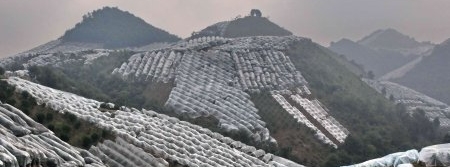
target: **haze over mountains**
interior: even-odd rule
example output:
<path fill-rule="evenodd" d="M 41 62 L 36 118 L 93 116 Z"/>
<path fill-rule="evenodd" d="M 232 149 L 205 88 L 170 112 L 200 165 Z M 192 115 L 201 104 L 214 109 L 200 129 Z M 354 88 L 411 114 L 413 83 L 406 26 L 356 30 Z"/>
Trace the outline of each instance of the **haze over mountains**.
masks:
<path fill-rule="evenodd" d="M 218 23 L 208 27 L 188 39 L 180 40 L 176 37 L 116 8 L 104 8 L 87 15 L 84 20 L 66 33 L 62 38 L 13 57 L 0 60 L 0 66 L 9 71 L 1 75 L 0 89 L 1 111 L 9 118 L 0 119 L 1 133 L 8 134 L 8 138 L 0 137 L 1 141 L 1 164 L 5 166 L 39 164 L 45 166 L 71 164 L 82 166 L 142 166 L 150 164 L 156 166 L 300 166 L 333 166 L 353 164 L 407 149 L 423 147 L 445 141 L 445 131 L 450 125 L 440 124 L 439 119 L 447 119 L 448 106 L 404 88 L 373 89 L 361 79 L 365 72 L 355 64 L 307 38 L 296 36 L 264 17 L 256 15 Z M 365 47 L 377 54 L 384 52 L 395 52 L 406 58 L 424 56 L 416 53 L 428 48 L 428 43 L 419 43 L 392 30 L 378 31 L 357 43 L 349 41 L 345 42 L 358 47 Z M 394 97 L 410 98 L 423 97 L 424 101 L 436 104 L 440 107 L 441 116 L 436 119 L 423 112 L 407 108 L 385 95 L 396 93 Z M 58 153 L 48 156 L 41 156 L 19 142 L 29 138 L 37 139 L 31 142 Z M 53 136 L 25 130 L 42 125 L 51 130 L 61 141 L 54 142 Z M 399 44 L 394 47 L 383 45 L 383 40 L 396 40 Z M 440 150 L 430 153 L 435 159 L 419 159 L 426 162 L 440 158 Z M 26 122 L 30 118 L 41 124 Z M 419 162 L 417 157 L 409 163 Z M 111 11 L 116 19 L 111 20 Z M 12 111 L 22 114 L 11 114 Z M 48 146 L 53 142 L 55 147 Z M 43 138 L 44 142 L 35 138 Z"/>
<path fill-rule="evenodd" d="M 448 72 L 450 69 L 450 40 L 447 40 L 434 48 L 430 56 L 425 57 L 402 77 L 392 80 L 394 81 L 426 94 L 447 103 L 450 103 L 450 75 Z"/>
<path fill-rule="evenodd" d="M 347 39 L 343 39 L 337 42 L 332 42 L 329 48 L 334 51 L 345 56 L 348 60 L 352 60 L 363 66 L 366 71 L 372 71 L 375 75 L 376 78 L 387 78 L 387 79 L 401 76 L 403 74 L 388 74 L 391 72 L 419 59 L 424 56 L 429 55 L 434 45 L 428 42 L 417 42 L 415 39 L 402 34 L 394 29 L 387 29 L 383 30 L 378 30 L 356 42 Z"/>
<path fill-rule="evenodd" d="M 446 75 L 449 60 L 448 56 L 450 52 L 447 50 L 448 46 L 448 40 L 442 43 L 437 45 L 427 42 L 418 42 L 411 37 L 406 36 L 395 30 L 390 29 L 376 31 L 356 42 L 345 39 L 331 43 L 329 48 L 334 51 L 345 56 L 348 59 L 358 64 L 362 65 L 366 72 L 371 71 L 375 74 L 375 79 L 395 82 L 408 87 L 449 104 L 450 101 L 448 85 L 450 81 Z"/>

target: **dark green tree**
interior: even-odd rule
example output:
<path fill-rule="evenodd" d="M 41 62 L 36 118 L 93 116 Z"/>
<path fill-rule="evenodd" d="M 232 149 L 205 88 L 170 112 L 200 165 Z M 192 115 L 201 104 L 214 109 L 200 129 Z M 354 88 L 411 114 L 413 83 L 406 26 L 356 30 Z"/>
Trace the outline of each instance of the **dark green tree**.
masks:
<path fill-rule="evenodd" d="M 443 143 L 450 143 L 450 133 L 448 133 L 444 136 Z"/>
<path fill-rule="evenodd" d="M 143 20 L 130 13 L 114 7 L 104 7 L 104 8 L 91 12 L 84 16 L 82 22 L 78 23 L 75 27 L 65 32 L 65 34 L 60 38 L 64 41 L 86 42 L 101 43 L 105 44 L 105 47 L 116 48 L 116 47 L 139 46 L 146 45 L 155 42 L 174 42 L 180 40 L 180 38 L 165 31 L 155 27 L 147 23 Z"/>
<path fill-rule="evenodd" d="M 0 75 L 4 75 L 5 71 L 1 66 L 0 69 Z"/>

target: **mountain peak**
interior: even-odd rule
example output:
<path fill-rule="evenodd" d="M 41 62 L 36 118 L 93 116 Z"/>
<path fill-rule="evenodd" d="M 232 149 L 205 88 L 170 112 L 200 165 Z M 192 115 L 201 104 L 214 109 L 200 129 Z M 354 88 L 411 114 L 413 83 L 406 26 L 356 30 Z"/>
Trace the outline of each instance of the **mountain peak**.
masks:
<path fill-rule="evenodd" d="M 358 41 L 359 44 L 376 49 L 392 49 L 409 48 L 413 48 L 417 47 L 421 45 L 421 43 L 417 41 L 413 38 L 403 34 L 396 30 L 391 28 L 390 28 L 382 30 L 378 30 L 365 37 Z"/>
<path fill-rule="evenodd" d="M 219 36 L 233 38 L 239 37 L 258 36 L 288 36 L 293 34 L 289 31 L 272 22 L 267 18 L 261 16 L 261 12 L 259 10 L 253 9 L 250 15 L 242 18 L 238 16 L 234 20 L 221 22 L 212 25 L 192 35 L 191 38 L 195 38 L 205 36 Z"/>
<path fill-rule="evenodd" d="M 351 44 L 355 43 L 355 42 L 351 40 L 346 38 L 344 38 L 340 39 L 340 40 L 336 42 L 332 42 L 330 43 L 330 47 L 337 45 L 344 44 Z"/>
<path fill-rule="evenodd" d="M 116 7 L 103 7 L 102 9 L 98 9 L 83 16 L 83 20 L 79 23 L 77 23 L 75 27 L 65 32 L 65 33 L 61 38 L 62 41 L 69 42 L 77 42 L 100 43 L 105 45 L 105 47 L 112 48 L 118 47 L 141 46 L 156 42 L 173 42 L 180 39 L 176 36 L 168 33 L 147 23 L 142 19 L 126 11 L 122 11 Z"/>

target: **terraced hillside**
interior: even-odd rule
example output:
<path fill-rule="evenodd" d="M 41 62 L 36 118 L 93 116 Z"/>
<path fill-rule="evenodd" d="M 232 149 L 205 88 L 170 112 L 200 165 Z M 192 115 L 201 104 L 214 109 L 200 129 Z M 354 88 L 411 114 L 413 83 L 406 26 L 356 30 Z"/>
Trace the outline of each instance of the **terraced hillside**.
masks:
<path fill-rule="evenodd" d="M 358 69 L 326 49 L 308 39 L 292 36 L 279 37 L 267 36 L 238 38 L 206 37 L 182 41 L 163 47 L 146 51 L 127 51 L 93 50 L 88 52 L 60 53 L 56 56 L 49 56 L 45 54 L 25 55 L 0 61 L 7 70 L 13 70 L 11 63 L 29 71 L 29 78 L 45 85 L 93 98 L 138 108 L 149 108 L 202 126 L 232 138 L 307 165 L 316 166 L 330 166 L 338 160 L 339 164 L 358 162 L 400 150 L 399 144 L 419 134 L 414 133 L 412 124 L 405 123 L 409 118 L 404 118 L 402 109 L 398 108 L 368 86 L 349 70 L 358 71 Z M 373 151 L 363 154 L 356 152 L 353 145 L 361 142 L 368 143 L 363 147 Z M 41 63 L 29 66 L 35 60 L 47 59 L 65 63 Z M 418 139 L 411 144 L 422 146 L 429 143 Z M 89 61 L 85 56 L 90 54 L 98 55 L 102 53 Z M 26 74 L 26 71 L 7 73 L 13 75 Z M 401 134 L 402 138 L 393 138 L 390 134 Z M 350 160 L 346 155 L 352 156 Z"/>
<path fill-rule="evenodd" d="M 276 141 L 270 137 L 269 131 L 265 127 L 265 123 L 261 121 L 258 112 L 247 93 L 258 93 L 262 91 L 277 90 L 286 91 L 298 86 L 308 91 L 307 82 L 291 62 L 290 58 L 283 53 L 293 42 L 306 39 L 294 37 L 253 37 L 234 39 L 225 39 L 218 37 L 202 37 L 178 45 L 185 47 L 153 52 L 141 53 L 131 56 L 129 60 L 114 70 L 113 74 L 119 73 L 124 79 L 137 80 L 149 80 L 165 82 L 174 79 L 176 85 L 172 90 L 165 105 L 173 109 L 178 114 L 186 114 L 194 118 L 211 115 L 219 119 L 219 126 L 229 132 L 240 132 L 252 137 L 257 142 L 264 142 L 268 141 L 275 143 Z M 334 137 L 337 142 L 333 143 L 327 139 L 322 139 L 337 148 L 337 144 L 343 143 L 349 132 L 331 116 L 326 114 L 336 126 L 347 132 L 339 136 L 339 141 Z M 199 51 L 197 46 L 204 43 L 211 43 Z M 312 117 L 314 122 L 324 119 L 320 117 Z M 323 133 L 334 132 L 330 129 L 325 130 L 322 128 Z M 331 124 L 326 121 L 319 124 Z M 322 108 L 317 110 L 326 113 Z"/>
<path fill-rule="evenodd" d="M 114 104 L 108 104 L 110 111 L 102 111 L 100 107 L 102 103 L 91 99 L 87 99 L 73 94 L 60 91 L 43 86 L 21 79 L 12 77 L 6 80 L 10 85 L 15 86 L 17 92 L 27 92 L 34 98 L 38 104 L 45 104 L 45 106 L 61 113 L 70 113 L 83 120 L 95 124 L 96 127 L 110 131 L 118 137 L 113 141 L 107 140 L 89 149 L 89 151 L 104 163 L 108 165 L 126 166 L 133 165 L 140 166 L 145 162 L 157 166 L 181 165 L 192 166 L 219 166 L 301 166 L 283 158 L 275 156 L 262 150 L 247 145 L 206 129 L 150 110 L 121 107 L 116 111 Z"/>
<path fill-rule="evenodd" d="M 148 25 L 143 20 L 114 8 L 105 8 L 86 15 L 83 20 L 61 38 L 16 56 L 0 60 L 0 66 L 7 70 L 4 76 L 0 68 L 2 102 L 16 106 L 33 119 L 45 126 L 63 141 L 86 150 L 66 147 L 80 152 L 79 164 L 91 164 L 97 166 L 301 166 L 296 163 L 312 166 L 335 166 L 353 164 L 410 148 L 418 148 L 442 141 L 434 125 L 425 114 L 412 114 L 400 103 L 395 105 L 360 79 L 367 74 L 353 63 L 306 38 L 292 36 L 290 32 L 264 18 L 256 15 L 218 23 L 184 40 L 175 40 L 172 35 Z M 10 124 L 26 125 L 19 118 L 7 116 L 5 132 L 21 138 L 12 132 L 24 129 Z M 72 163 L 64 150 L 51 155 L 64 159 L 57 164 Z M 0 153 L 1 162 L 14 162 L 13 156 Z M 1 141 L 0 145 L 10 152 L 18 151 Z M 366 38 L 363 45 L 370 45 L 371 38 Z M 376 42 L 373 47 L 387 47 Z M 412 51 L 408 49 L 399 52 Z"/>

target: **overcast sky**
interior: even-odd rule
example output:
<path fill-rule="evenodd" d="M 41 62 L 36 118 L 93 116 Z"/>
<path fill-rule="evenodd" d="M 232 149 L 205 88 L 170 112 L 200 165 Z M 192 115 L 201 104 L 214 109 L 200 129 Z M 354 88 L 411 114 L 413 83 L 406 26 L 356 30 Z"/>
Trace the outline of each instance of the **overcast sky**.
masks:
<path fill-rule="evenodd" d="M 116 6 L 123 10 L 128 11 L 143 19 L 149 23 L 184 38 L 188 36 L 192 31 L 197 31 L 207 26 L 220 21 L 229 20 L 239 15 L 247 15 L 251 9 L 256 8 L 260 9 L 264 16 L 269 16 L 270 20 L 291 31 L 296 35 L 310 38 L 314 41 L 326 46 L 331 42 L 345 37 L 353 40 L 357 40 L 378 29 L 393 28 L 403 33 L 414 37 L 420 41 L 431 41 L 435 43 L 439 43 L 450 37 L 450 0 L 0 0 L 0 57 L 9 56 L 29 49 L 60 37 L 68 29 L 73 27 L 76 23 L 81 21 L 82 17 L 86 13 L 105 6 Z"/>

